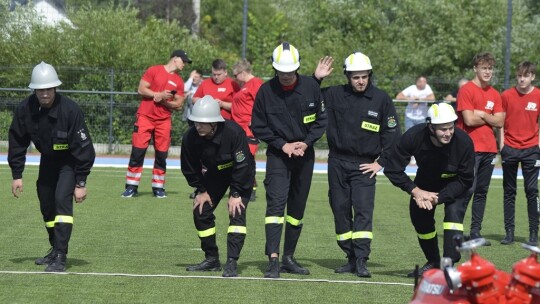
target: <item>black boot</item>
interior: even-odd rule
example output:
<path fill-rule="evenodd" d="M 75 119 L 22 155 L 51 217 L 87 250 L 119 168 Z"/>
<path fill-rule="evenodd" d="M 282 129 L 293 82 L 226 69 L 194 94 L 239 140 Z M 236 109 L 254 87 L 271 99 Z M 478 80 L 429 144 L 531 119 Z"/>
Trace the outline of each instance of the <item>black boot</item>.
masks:
<path fill-rule="evenodd" d="M 538 246 L 538 231 L 531 230 L 529 236 L 529 241 L 527 243 L 528 245 L 533 246 Z"/>
<path fill-rule="evenodd" d="M 500 243 L 504 245 L 508 245 L 513 243 L 514 241 L 514 231 L 512 230 L 506 230 L 506 235 L 505 237 Z"/>
<path fill-rule="evenodd" d="M 233 258 L 228 258 L 224 268 L 224 271 L 222 275 L 224 277 L 237 277 L 238 273 L 237 272 L 237 261 Z"/>
<path fill-rule="evenodd" d="M 221 271 L 221 265 L 219 259 L 219 257 L 208 257 L 200 263 L 195 265 L 188 266 L 186 269 L 188 271 Z"/>
<path fill-rule="evenodd" d="M 45 269 L 45 272 L 64 272 L 67 259 L 66 254 L 62 252 L 58 251 L 54 251 L 51 261 Z"/>
<path fill-rule="evenodd" d="M 471 231 L 470 234 L 470 238 L 471 240 L 474 239 L 484 238 L 485 240 L 484 246 L 491 246 L 491 242 L 482 236 L 479 231 Z"/>
<path fill-rule="evenodd" d="M 279 261 L 277 257 L 271 257 L 269 260 L 268 268 L 264 274 L 264 278 L 279 278 L 280 276 L 279 270 L 280 268 Z"/>
<path fill-rule="evenodd" d="M 431 269 L 435 269 L 440 267 L 440 264 L 437 262 L 428 262 L 418 269 L 418 276 L 420 277 L 427 271 Z M 415 272 L 413 269 L 413 271 L 407 274 L 407 277 L 415 277 Z"/>
<path fill-rule="evenodd" d="M 365 258 L 357 258 L 356 263 L 356 276 L 360 277 L 369 278 L 371 277 L 371 273 L 368 271 L 367 266 L 367 259 Z"/>
<path fill-rule="evenodd" d="M 288 256 L 283 255 L 282 260 L 281 271 L 284 272 L 303 275 L 308 275 L 310 274 L 309 270 L 303 267 L 299 264 L 297 263 L 295 259 L 292 255 L 286 255 Z"/>
<path fill-rule="evenodd" d="M 336 269 L 335 268 L 335 273 L 353 273 L 355 272 L 356 262 L 356 258 L 352 257 L 348 257 L 348 262 L 344 265 Z"/>
<path fill-rule="evenodd" d="M 36 265 L 47 265 L 52 261 L 54 253 L 54 249 L 52 246 L 48 251 L 46 255 L 43 257 L 36 259 L 35 262 Z"/>

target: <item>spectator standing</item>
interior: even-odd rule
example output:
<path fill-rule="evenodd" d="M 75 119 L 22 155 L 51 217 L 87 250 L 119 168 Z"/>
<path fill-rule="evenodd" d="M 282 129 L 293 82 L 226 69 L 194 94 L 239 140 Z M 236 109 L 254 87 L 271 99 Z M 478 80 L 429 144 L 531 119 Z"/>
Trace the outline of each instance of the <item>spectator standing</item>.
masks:
<path fill-rule="evenodd" d="M 184 50 L 173 51 L 167 64 L 153 66 L 147 69 L 139 82 L 138 93 L 143 97 L 137 112 L 132 137 L 132 149 L 126 177 L 126 188 L 121 197 L 129 198 L 137 195 L 140 182 L 142 176 L 144 159 L 151 138 L 153 137 L 155 152 L 155 159 L 152 174 L 152 185 L 153 195 L 158 198 L 163 198 L 167 197 L 165 190 L 166 161 L 171 140 L 171 112 L 181 110 L 184 102 L 184 81 L 177 72 L 183 70 L 186 63 L 191 63 L 192 61 Z"/>
<path fill-rule="evenodd" d="M 474 148 L 472 140 L 463 130 L 455 128 L 455 122 L 458 118 L 454 110 L 448 103 L 433 104 L 428 111 L 427 124 L 417 125 L 406 131 L 400 139 L 388 160 L 384 170 L 385 174 L 394 185 L 411 194 L 409 208 L 411 220 L 417 234 L 419 244 L 427 261 L 419 270 L 419 277 L 427 270 L 440 267 L 440 255 L 434 217 L 436 205 L 444 204 L 444 218 L 443 222 L 444 234 L 443 257 L 451 258 L 453 263 L 459 262 L 461 255 L 457 250 L 453 238 L 457 235 L 463 235 L 463 221 L 469 201 L 469 192 L 474 180 Z M 404 172 L 411 156 L 416 156 L 418 167 L 414 181 Z M 415 277 L 414 271 L 406 276 Z"/>
<path fill-rule="evenodd" d="M 408 101 L 405 111 L 405 131 L 415 125 L 425 123 L 428 107 L 426 102 L 418 102 L 421 101 L 434 101 L 435 99 L 434 93 L 429 85 L 425 76 L 418 76 L 416 79 L 415 84 L 408 87 L 396 95 L 396 100 L 404 100 Z"/>
<path fill-rule="evenodd" d="M 189 119 L 194 121 L 195 126 L 190 128 L 185 134 L 182 142 L 181 169 L 189 185 L 196 188 L 196 196 L 193 202 L 193 213 L 195 225 L 201 242 L 201 247 L 205 254 L 205 258 L 201 263 L 187 267 L 187 271 L 219 271 L 221 267 L 216 239 L 215 217 L 214 212 L 226 192 L 230 189 L 228 202 L 229 218 L 229 226 L 227 234 L 227 259 L 223 275 L 225 277 L 237 277 L 237 264 L 244 242 L 247 231 L 246 226 L 246 211 L 252 189 L 250 183 L 253 179 L 255 163 L 249 149 L 245 132 L 234 122 L 225 120 L 221 117 L 218 103 L 210 96 L 205 96 L 194 105 L 193 111 Z"/>
<path fill-rule="evenodd" d="M 491 177 L 496 162 L 497 146 L 493 128 L 502 128 L 504 120 L 501 97 L 498 91 L 489 85 L 492 78 L 495 64 L 495 58 L 490 52 L 476 54 L 473 59 L 473 70 L 475 74 L 474 78 L 460 89 L 457 100 L 458 110 L 458 121 L 457 126 L 467 132 L 474 142 L 475 154 L 475 180 L 469 196 L 473 196 L 472 207 L 472 217 L 470 231 L 470 235 L 472 239 L 480 238 L 483 219 Z M 486 240 L 486 246 L 491 246 L 490 242 Z"/>
<path fill-rule="evenodd" d="M 9 141 L 8 160 L 12 174 L 12 193 L 17 199 L 23 192 L 23 172 L 25 167 L 26 153 L 32 141 L 41 155 L 39 167 L 38 179 L 36 183 L 41 212 L 49 238 L 51 248 L 47 254 L 42 258 L 35 260 L 36 265 L 46 265 L 45 272 L 65 272 L 69 243 L 73 227 L 73 199 L 78 203 L 83 203 L 87 196 L 86 181 L 95 160 L 95 151 L 81 110 L 75 102 L 68 98 L 57 93 L 56 88 L 62 84 L 53 66 L 41 61 L 33 70 L 29 87 L 35 91 L 20 103 L 15 112 L 9 131 Z"/>
<path fill-rule="evenodd" d="M 371 251 L 373 216 L 375 204 L 375 193 L 376 175 L 386 164 L 394 146 L 401 134 L 393 101 L 387 93 L 374 86 L 372 82 L 373 73 L 370 59 L 362 53 L 356 52 L 349 55 L 344 61 L 344 73 L 348 81 L 345 85 L 332 86 L 322 89 L 327 111 L 328 126 L 326 131 L 329 149 L 328 167 L 329 199 L 334 217 L 337 245 L 345 252 L 348 262 L 334 271 L 337 273 L 354 273 L 359 277 L 372 277 L 366 265 Z M 322 58 L 318 64 L 328 66 L 332 63 Z"/>
<path fill-rule="evenodd" d="M 500 141 L 503 172 L 504 206 L 504 223 L 506 235 L 501 244 L 507 245 L 513 243 L 514 239 L 515 217 L 515 201 L 517 185 L 517 171 L 520 163 L 522 168 L 527 205 L 529 228 L 529 239 L 528 244 L 532 246 L 538 246 L 539 207 L 538 198 L 538 179 L 540 164 L 539 131 L 540 90 L 532 85 L 535 78 L 536 64 L 525 60 L 517 66 L 517 85 L 503 92 L 502 97 L 502 105 L 504 113 L 504 127 L 499 134 L 504 134 Z"/>
<path fill-rule="evenodd" d="M 211 78 L 203 80 L 203 81 L 193 96 L 193 102 L 194 102 L 206 95 L 212 96 L 220 105 L 222 118 L 231 119 L 231 108 L 234 94 L 239 90 L 238 84 L 228 77 L 227 65 L 223 59 L 217 59 L 212 62 L 212 70 Z"/>
<path fill-rule="evenodd" d="M 183 113 L 183 120 L 188 122 L 189 126 L 193 125 L 192 121 L 188 119 L 191 112 L 194 104 L 193 99 L 194 94 L 197 90 L 202 81 L 202 72 L 196 70 L 191 71 L 189 79 L 185 82 L 184 89 L 185 99 Z"/>
<path fill-rule="evenodd" d="M 315 157 L 313 144 L 324 134 L 327 119 L 319 85 L 313 78 L 298 74 L 300 59 L 298 50 L 288 42 L 284 42 L 274 49 L 272 56 L 272 65 L 275 70 L 275 77 L 262 85 L 257 94 L 252 114 L 252 129 L 255 136 L 268 144 L 266 155 L 267 159 L 265 183 L 267 205 L 265 221 L 266 241 L 266 253 L 270 260 L 264 278 L 278 278 L 281 271 L 304 275 L 309 275 L 309 270 L 296 263 L 294 255 L 303 225 L 303 218 L 312 179 Z M 284 222 L 285 226 L 284 248 L 281 268 L 279 263 L 280 241 Z M 285 207 L 287 207 L 287 214 L 285 218 Z"/>
<path fill-rule="evenodd" d="M 234 77 L 241 87 L 239 91 L 234 95 L 231 110 L 231 114 L 232 120 L 239 124 L 246 133 L 251 153 L 255 159 L 258 148 L 259 141 L 253 134 L 251 127 L 252 110 L 255 98 L 258 91 L 263 82 L 263 80 L 253 75 L 251 65 L 247 60 L 243 59 L 235 64 L 232 69 Z M 256 201 L 256 196 L 257 182 L 254 176 L 253 185 L 253 192 L 252 190 L 250 201 Z"/>

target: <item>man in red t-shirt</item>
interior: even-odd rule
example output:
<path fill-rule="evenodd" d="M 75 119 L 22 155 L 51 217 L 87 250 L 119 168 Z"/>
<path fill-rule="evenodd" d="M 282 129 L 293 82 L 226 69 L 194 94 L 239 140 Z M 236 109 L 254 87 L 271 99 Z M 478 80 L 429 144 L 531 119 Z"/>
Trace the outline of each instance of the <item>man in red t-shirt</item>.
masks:
<path fill-rule="evenodd" d="M 238 84 L 228 77 L 226 63 L 221 59 L 215 59 L 212 64 L 212 74 L 210 78 L 203 81 L 193 96 L 193 103 L 206 95 L 210 95 L 219 103 L 221 110 L 221 114 L 224 119 L 231 119 L 231 108 L 234 94 L 239 90 Z"/>
<path fill-rule="evenodd" d="M 251 123 L 252 111 L 255 98 L 258 91 L 263 82 L 260 78 L 256 77 L 252 74 L 251 64 L 247 60 L 243 59 L 234 65 L 232 69 L 235 80 L 241 85 L 241 89 L 234 95 L 231 110 L 231 114 L 232 120 L 239 124 L 246 133 L 251 154 L 255 157 L 258 147 L 259 141 L 254 136 L 250 127 Z M 253 188 L 250 201 L 255 201 L 257 184 L 256 179 L 254 179 Z"/>
<path fill-rule="evenodd" d="M 184 50 L 174 50 L 167 64 L 152 66 L 146 70 L 139 83 L 138 92 L 143 98 L 137 112 L 132 137 L 132 150 L 126 176 L 126 187 L 122 197 L 132 197 L 137 195 L 142 173 L 145 154 L 152 136 L 154 140 L 155 156 L 154 167 L 152 173 L 152 186 L 154 197 L 163 198 L 167 196 L 164 188 L 166 168 L 166 160 L 171 139 L 171 113 L 182 109 L 184 101 L 184 83 L 181 77 L 177 72 L 183 70 L 185 63 L 193 62 Z"/>
<path fill-rule="evenodd" d="M 538 198 L 538 180 L 540 164 L 539 131 L 540 90 L 532 85 L 535 75 L 536 65 L 528 61 L 524 61 L 517 66 L 517 85 L 503 92 L 502 97 L 503 110 L 505 114 L 504 127 L 501 131 L 500 141 L 503 172 L 504 206 L 504 221 L 506 236 L 500 243 L 506 245 L 514 242 L 514 231 L 515 201 L 517 184 L 516 177 L 520 162 L 524 180 L 524 187 L 526 195 L 529 224 L 529 245 L 538 246 L 539 211 Z"/>
<path fill-rule="evenodd" d="M 497 146 L 493 128 L 502 128 L 504 120 L 500 93 L 489 85 L 492 76 L 496 58 L 490 53 L 478 53 L 473 59 L 473 68 L 475 75 L 474 79 L 460 88 L 457 98 L 458 121 L 457 126 L 467 132 L 473 141 L 475 149 L 475 178 L 470 196 L 474 195 L 472 206 L 472 218 L 470 230 L 471 239 L 479 238 L 486 204 L 488 190 L 496 159 Z M 492 245 L 487 239 L 486 246 Z"/>

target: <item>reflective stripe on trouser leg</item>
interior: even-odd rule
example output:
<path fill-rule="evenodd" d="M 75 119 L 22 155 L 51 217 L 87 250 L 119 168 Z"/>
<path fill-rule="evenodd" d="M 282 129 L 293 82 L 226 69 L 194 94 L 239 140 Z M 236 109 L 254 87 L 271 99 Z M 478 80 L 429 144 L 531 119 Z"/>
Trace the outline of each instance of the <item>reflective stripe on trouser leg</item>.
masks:
<path fill-rule="evenodd" d="M 164 188 L 166 171 L 166 160 L 168 153 L 166 152 L 156 151 L 155 154 L 155 158 L 154 167 L 152 171 L 152 187 L 155 188 Z"/>
<path fill-rule="evenodd" d="M 348 259 L 355 257 L 352 242 L 352 231 L 353 227 L 352 218 L 353 220 L 350 184 L 345 182 L 347 179 L 347 172 L 343 169 L 344 163 L 331 156 L 328 160 L 328 177 L 329 189 L 328 193 L 330 206 L 333 214 L 334 222 L 337 244 L 346 255 Z"/>
<path fill-rule="evenodd" d="M 245 238 L 247 233 L 246 224 L 246 217 L 247 219 L 246 209 L 243 209 L 241 215 L 237 214 L 235 217 L 229 216 L 229 224 L 227 236 L 227 258 L 232 258 L 238 260 L 239 257 L 244 244 Z M 247 203 L 249 200 L 249 198 L 241 198 L 247 209 Z"/>
<path fill-rule="evenodd" d="M 50 246 L 53 247 L 54 247 L 54 229 L 55 221 L 47 221 L 49 222 L 45 222 L 46 231 L 47 231 L 49 239 Z"/>
<path fill-rule="evenodd" d="M 416 203 L 411 196 L 409 207 L 411 221 L 417 234 L 419 244 L 424 254 L 427 261 L 439 263 L 440 261 L 440 255 L 434 217 L 435 207 L 431 210 L 422 209 L 418 207 Z"/>
<path fill-rule="evenodd" d="M 284 242 L 285 240 L 283 255 L 294 255 L 295 250 L 303 227 L 303 223 L 301 219 L 296 219 L 288 215 L 287 215 L 286 219 L 285 230 L 285 235 Z"/>
<path fill-rule="evenodd" d="M 212 196 L 212 200 L 214 203 L 212 207 L 207 203 L 203 205 L 203 209 L 201 215 L 199 212 L 199 208 L 193 209 L 194 222 L 201 244 L 201 248 L 205 253 L 205 257 L 219 257 L 218 248 L 216 243 L 215 224 L 215 218 L 214 211 L 218 204 L 219 204 L 219 200 L 215 200 Z"/>
<path fill-rule="evenodd" d="M 463 220 L 469 203 L 468 199 L 469 195 L 462 195 L 454 200 L 454 202 L 444 205 L 445 210 L 444 223 L 443 221 L 444 234 L 443 257 L 450 257 L 454 263 L 459 262 L 461 255 L 456 248 L 456 244 L 453 238 L 457 235 L 463 236 Z"/>
<path fill-rule="evenodd" d="M 272 216 L 267 216 L 265 219 L 265 226 L 266 242 L 265 255 L 269 255 L 272 253 L 280 253 L 279 247 L 283 226 L 284 221 L 284 217 Z"/>
<path fill-rule="evenodd" d="M 143 169 L 143 164 L 146 151 L 146 148 L 138 148 L 132 145 L 132 149 L 128 168 L 126 174 L 126 185 L 131 186 L 139 186 L 142 175 Z"/>

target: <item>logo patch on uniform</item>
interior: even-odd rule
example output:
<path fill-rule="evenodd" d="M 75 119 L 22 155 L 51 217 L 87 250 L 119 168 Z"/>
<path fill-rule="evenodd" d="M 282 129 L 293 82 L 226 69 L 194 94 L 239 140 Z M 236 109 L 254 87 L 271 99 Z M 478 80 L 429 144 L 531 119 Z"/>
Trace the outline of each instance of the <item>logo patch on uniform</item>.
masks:
<path fill-rule="evenodd" d="M 536 160 L 534 167 L 540 167 L 540 160 Z"/>
<path fill-rule="evenodd" d="M 364 121 L 363 123 L 362 121 L 361 128 L 363 129 L 374 132 L 379 132 L 380 126 L 381 125 L 371 123 Z"/>
<path fill-rule="evenodd" d="M 378 113 L 374 111 L 368 111 L 368 116 L 377 117 L 378 117 Z"/>
<path fill-rule="evenodd" d="M 310 123 L 315 121 L 316 119 L 316 114 L 312 114 L 310 115 L 304 116 L 303 120 L 304 124 Z"/>
<path fill-rule="evenodd" d="M 396 120 L 394 116 L 389 116 L 387 121 L 387 125 L 389 128 L 393 128 L 397 126 L 397 124 Z"/>
<path fill-rule="evenodd" d="M 219 87 L 218 89 L 217 87 L 217 92 L 225 92 L 226 90 L 227 89 L 223 87 Z"/>
<path fill-rule="evenodd" d="M 489 100 L 486 103 L 485 109 L 489 110 L 493 110 L 494 106 L 494 102 Z"/>
<path fill-rule="evenodd" d="M 308 106 L 310 108 L 311 108 L 315 107 L 315 103 L 314 102 L 310 102 Z"/>
<path fill-rule="evenodd" d="M 85 141 L 88 138 L 86 134 L 85 135 L 85 131 L 86 130 L 82 129 L 77 132 L 81 140 L 81 141 Z"/>
<path fill-rule="evenodd" d="M 538 111 L 537 106 L 538 105 L 534 102 L 528 102 L 528 103 L 525 109 L 527 111 Z"/>
<path fill-rule="evenodd" d="M 243 152 L 244 151 L 238 151 L 235 156 L 236 162 L 238 162 L 239 163 L 244 161 L 245 160 L 245 156 Z"/>

